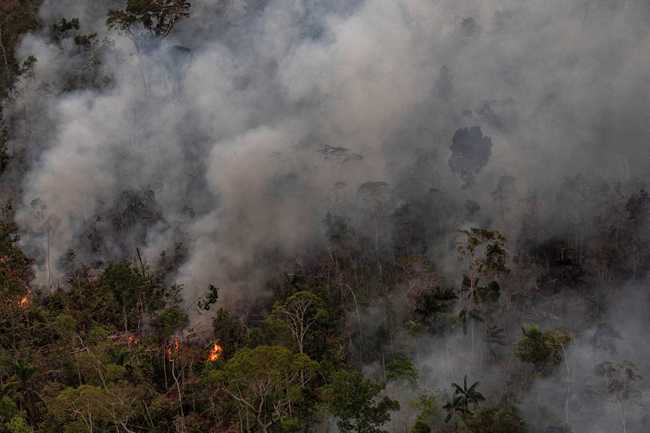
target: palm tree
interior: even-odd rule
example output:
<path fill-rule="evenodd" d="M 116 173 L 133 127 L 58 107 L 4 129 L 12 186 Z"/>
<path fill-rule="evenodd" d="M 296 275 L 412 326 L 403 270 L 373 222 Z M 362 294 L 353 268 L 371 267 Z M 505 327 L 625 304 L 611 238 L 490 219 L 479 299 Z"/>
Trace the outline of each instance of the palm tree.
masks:
<path fill-rule="evenodd" d="M 471 406 L 477 407 L 480 402 L 485 400 L 485 398 L 477 389 L 479 382 L 475 382 L 469 387 L 466 374 L 462 386 L 452 382 L 452 386 L 454 389 L 454 395 L 451 401 L 450 401 L 443 407 L 448 413 L 445 421 L 447 422 L 451 419 L 453 415 L 457 413 L 461 416 L 472 415 Z"/>

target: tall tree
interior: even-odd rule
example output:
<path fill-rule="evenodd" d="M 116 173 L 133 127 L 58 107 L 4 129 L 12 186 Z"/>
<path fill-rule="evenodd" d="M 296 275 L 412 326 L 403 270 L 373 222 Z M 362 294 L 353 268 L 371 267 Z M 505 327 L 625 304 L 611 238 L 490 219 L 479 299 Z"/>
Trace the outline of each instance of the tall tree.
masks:
<path fill-rule="evenodd" d="M 303 381 L 312 377 L 319 365 L 304 354 L 296 354 L 281 346 L 259 346 L 253 349 L 246 348 L 239 351 L 219 370 L 214 371 L 209 375 L 214 383 L 236 402 L 240 414 L 254 419 L 261 432 L 266 433 L 275 425 L 286 423 L 294 416 L 296 407 L 303 399 Z"/>
<path fill-rule="evenodd" d="M 617 406 L 619 410 L 620 420 L 623 433 L 627 433 L 627 403 L 640 398 L 641 394 L 638 388 L 638 384 L 642 377 L 638 371 L 638 367 L 633 363 L 629 361 L 615 362 L 605 362 L 597 366 L 596 373 L 604 379 L 606 384 L 607 393 Z"/>
<path fill-rule="evenodd" d="M 381 397 L 384 386 L 367 379 L 358 371 L 342 371 L 334 372 L 331 382 L 323 388 L 323 396 L 331 414 L 337 417 L 337 425 L 342 433 L 383 433 L 382 426 L 390 420 L 390 412 L 398 410 L 400 406 L 398 402 L 386 396 Z"/>
<path fill-rule="evenodd" d="M 309 291 L 299 291 L 288 298 L 285 302 L 276 304 L 273 309 L 273 315 L 287 326 L 295 342 L 299 353 L 305 353 L 305 340 L 309 332 L 313 331 L 318 322 L 325 319 L 327 315 L 323 300 L 317 295 Z"/>
<path fill-rule="evenodd" d="M 460 292 L 461 306 L 459 316 L 463 324 L 463 329 L 466 333 L 468 323 L 471 322 L 471 337 L 472 353 L 474 353 L 475 343 L 475 322 L 485 321 L 481 309 L 481 305 L 490 302 L 496 302 L 500 296 L 501 289 L 497 280 L 500 276 L 508 274 L 510 269 L 506 266 L 507 258 L 507 252 L 505 247 L 506 239 L 504 235 L 497 231 L 480 228 L 472 228 L 459 231 L 464 237 L 457 247 L 460 259 L 466 262 L 466 271 L 463 275 Z"/>
<path fill-rule="evenodd" d="M 462 385 L 456 383 L 452 383 L 452 387 L 454 388 L 454 394 L 452 400 L 450 401 L 443 407 L 448 413 L 446 420 L 449 421 L 455 415 L 460 415 L 462 418 L 472 414 L 472 409 L 477 407 L 486 398 L 477 390 L 479 382 L 476 382 L 471 385 L 468 385 L 467 376 L 465 376 Z"/>
<path fill-rule="evenodd" d="M 188 1 L 182 0 L 127 0 L 124 8 L 120 9 L 113 9 L 109 11 L 107 22 L 109 28 L 123 31 L 135 36 L 137 32 L 146 32 L 157 37 L 165 37 L 171 33 L 179 20 L 189 17 L 191 5 Z"/>

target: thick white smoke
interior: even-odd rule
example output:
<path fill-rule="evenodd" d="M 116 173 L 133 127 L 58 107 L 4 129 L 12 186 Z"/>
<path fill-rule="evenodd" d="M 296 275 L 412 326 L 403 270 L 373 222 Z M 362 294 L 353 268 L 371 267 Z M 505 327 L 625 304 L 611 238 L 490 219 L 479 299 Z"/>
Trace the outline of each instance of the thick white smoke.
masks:
<path fill-rule="evenodd" d="M 72 44 L 55 45 L 45 33 L 27 36 L 19 53 L 38 57 L 34 78 L 24 83 L 13 114 L 25 127 L 13 146 L 29 148 L 30 162 L 18 215 L 25 245 L 42 256 L 48 244 L 50 274 L 61 275 L 58 263 L 68 250 L 87 242 L 87 230 L 98 213 L 108 212 L 127 191 L 152 191 L 158 216 L 138 230 L 138 235 L 106 232 L 101 255 L 128 256 L 142 246 L 151 260 L 181 237 L 189 252 L 176 278 L 192 291 L 215 281 L 236 299 L 245 287 L 257 291 L 263 272 L 255 259 L 268 249 L 290 256 L 321 238 L 323 216 L 336 205 L 350 206 L 363 182 L 386 181 L 391 188 L 412 175 L 422 149 L 438 154 L 421 182 L 469 197 L 490 210 L 490 194 L 503 173 L 516 178 L 522 194 L 552 185 L 564 176 L 586 170 L 624 180 L 645 170 L 650 127 L 647 123 L 650 61 L 649 8 L 645 1 L 482 1 L 379 0 L 358 2 L 263 1 L 193 2 L 193 14 L 169 38 L 138 53 L 129 37 L 106 32 L 105 11 L 121 2 L 109 2 L 99 8 L 93 1 L 45 1 L 41 14 L 47 24 L 63 16 L 80 18 L 83 33 L 98 32 L 100 66 L 93 66 L 95 74 L 108 77 L 109 85 L 62 93 L 64 77 L 83 63 Z M 450 144 L 456 129 L 479 125 L 494 143 L 490 159 L 471 188 L 461 192 L 462 182 L 447 166 Z M 353 157 L 327 158 L 322 149 L 340 148 Z M 47 262 L 40 260 L 41 282 L 45 282 Z"/>
<path fill-rule="evenodd" d="M 234 307 L 261 293 L 270 271 L 322 242 L 327 212 L 346 216 L 381 242 L 390 238 L 390 228 L 377 222 L 399 204 L 425 196 L 436 214 L 428 250 L 442 274 L 458 267 L 444 230 L 477 223 L 499 227 L 515 242 L 526 203 L 533 202 L 547 233 L 568 220 L 586 232 L 585 220 L 617 198 L 617 191 L 605 190 L 597 202 L 560 194 L 565 177 L 581 174 L 621 183 L 647 179 L 650 157 L 650 3 L 646 0 L 257 0 L 194 0 L 191 14 L 167 39 L 138 48 L 128 36 L 106 30 L 107 9 L 123 5 L 122 1 L 45 0 L 41 9 L 44 31 L 24 37 L 18 55 L 38 58 L 32 77 L 22 78 L 8 112 L 14 126 L 9 148 L 23 159 L 22 171 L 11 174 L 21 181 L 17 215 L 24 247 L 35 258 L 38 284 L 55 284 L 66 272 L 66 262 L 94 264 L 135 255 L 138 247 L 150 262 L 184 244 L 173 279 L 184 286 L 188 301 L 212 283 L 221 288 L 221 302 Z M 585 367 L 606 359 L 588 345 L 589 333 L 579 336 L 567 358 L 572 374 L 539 380 L 523 410 L 537 411 L 535 396 L 559 404 L 548 409 L 560 421 L 566 416 L 563 395 L 572 395 L 570 422 L 577 433 L 614 432 L 612 407 L 583 399 L 589 389 Z M 503 380 L 504 371 L 485 371 L 482 365 L 471 365 L 465 339 L 454 335 L 444 342 L 401 339 L 415 350 L 426 384 L 438 389 L 459 378 L 460 364 L 473 376 L 482 375 L 487 390 Z M 63 17 L 80 19 L 82 33 L 98 33 L 93 49 L 84 52 L 70 40 L 57 43 L 48 35 L 47 26 Z M 635 312 L 620 324 L 630 337 L 617 348 L 626 358 L 649 359 L 639 348 L 644 313 Z M 457 136 L 490 137 L 480 156 L 471 155 L 472 141 L 451 146 Z M 557 319 L 540 316 L 542 325 L 561 326 L 564 319 L 583 320 L 585 312 L 570 312 Z M 641 426 L 642 410 L 633 408 L 629 418 Z M 609 322 L 620 321 L 625 312 L 613 311 Z M 523 275 L 522 288 L 535 284 Z"/>

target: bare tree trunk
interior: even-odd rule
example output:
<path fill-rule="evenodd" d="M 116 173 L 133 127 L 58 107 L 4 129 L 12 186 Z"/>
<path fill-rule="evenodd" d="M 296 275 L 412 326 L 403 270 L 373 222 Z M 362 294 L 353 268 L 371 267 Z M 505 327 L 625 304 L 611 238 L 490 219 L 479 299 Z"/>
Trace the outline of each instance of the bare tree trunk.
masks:
<path fill-rule="evenodd" d="M 570 429 L 569 413 L 570 415 L 569 401 L 571 393 L 571 384 L 572 380 L 571 375 L 571 371 L 569 367 L 567 354 L 566 349 L 563 345 L 562 347 L 563 355 L 566 370 L 567 378 L 567 386 L 565 400 L 564 408 L 565 414 L 565 422 L 566 426 Z"/>
<path fill-rule="evenodd" d="M 167 366 L 166 368 L 167 362 L 166 364 L 167 359 L 166 354 L 166 349 L 163 345 L 162 355 L 163 359 L 163 366 L 164 378 L 165 388 L 166 392 L 168 388 Z"/>
<path fill-rule="evenodd" d="M 619 397 L 618 402 L 619 406 L 621 415 L 621 420 L 623 431 L 623 433 L 627 433 L 627 427 L 625 409 L 623 403 L 623 402 Z"/>
<path fill-rule="evenodd" d="M 52 276 L 51 272 L 50 251 L 50 235 L 51 231 L 49 227 L 47 229 L 47 256 L 46 260 L 47 264 L 48 280 L 48 286 L 51 290 L 52 286 Z"/>
<path fill-rule="evenodd" d="M 171 367 L 172 377 L 173 377 L 176 387 L 178 395 L 179 403 L 179 409 L 181 417 L 181 431 L 185 433 L 185 422 L 183 404 L 183 400 L 182 393 L 179 380 L 175 372 L 175 364 L 172 360 Z"/>
<path fill-rule="evenodd" d="M 470 330 L 471 338 L 471 344 L 472 362 L 474 363 L 476 362 L 475 347 L 475 323 L 472 319 L 471 322 L 471 326 Z"/>
<path fill-rule="evenodd" d="M 0 25 L 0 52 L 2 53 L 4 66 L 5 70 L 5 84 L 8 84 L 11 76 L 11 72 L 9 66 L 8 58 L 7 55 L 6 50 L 3 43 L 3 32 L 2 25 Z"/>
<path fill-rule="evenodd" d="M 360 314 L 359 308 L 356 295 L 353 290 L 351 286 L 347 284 L 343 284 L 350 292 L 353 298 L 353 302 L 354 302 L 357 319 L 359 332 L 359 337 L 362 344 L 364 340 L 363 337 Z M 359 352 L 359 357 L 361 362 L 363 362 L 363 359 L 361 353 L 361 349 Z"/>
<path fill-rule="evenodd" d="M 149 86 L 147 82 L 146 75 L 143 66 L 143 62 L 140 47 L 137 41 L 137 36 L 132 33 L 131 35 L 136 52 L 136 54 L 138 65 L 138 69 L 140 73 L 143 84 L 145 95 L 149 96 Z"/>

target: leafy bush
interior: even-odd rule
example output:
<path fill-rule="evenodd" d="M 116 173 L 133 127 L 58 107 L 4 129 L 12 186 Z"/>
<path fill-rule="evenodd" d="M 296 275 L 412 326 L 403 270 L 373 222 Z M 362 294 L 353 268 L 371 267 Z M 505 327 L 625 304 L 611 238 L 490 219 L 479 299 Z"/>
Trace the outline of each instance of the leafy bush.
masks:
<path fill-rule="evenodd" d="M 516 344 L 514 351 L 517 358 L 524 362 L 532 364 L 540 370 L 557 366 L 562 362 L 564 352 L 572 339 L 570 335 L 566 332 L 558 329 L 543 331 L 535 324 L 522 328 L 523 337 Z"/>

